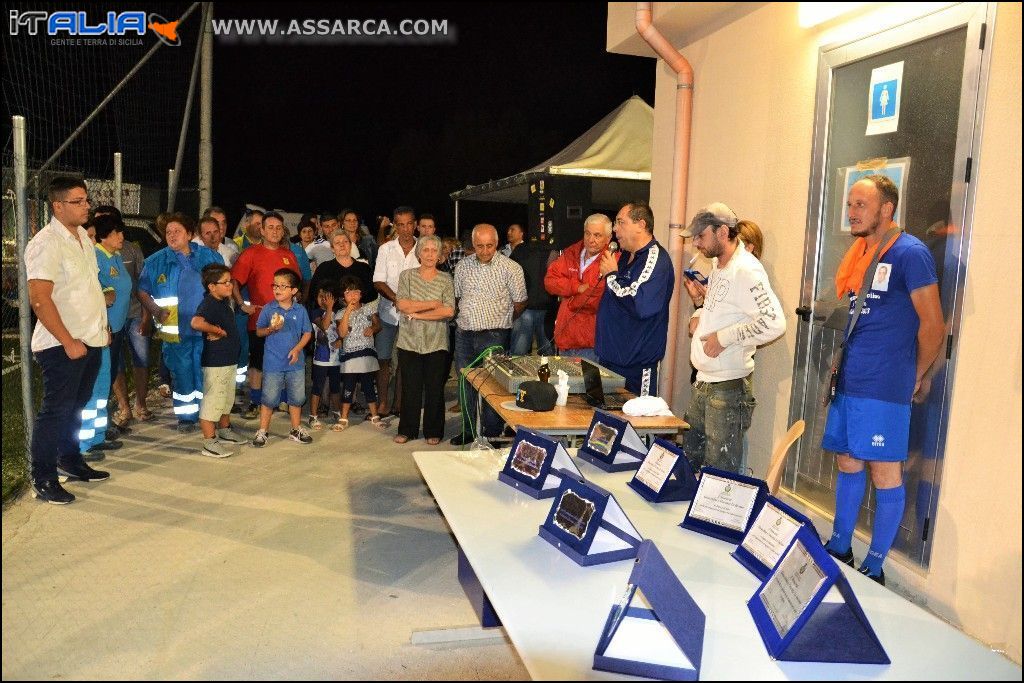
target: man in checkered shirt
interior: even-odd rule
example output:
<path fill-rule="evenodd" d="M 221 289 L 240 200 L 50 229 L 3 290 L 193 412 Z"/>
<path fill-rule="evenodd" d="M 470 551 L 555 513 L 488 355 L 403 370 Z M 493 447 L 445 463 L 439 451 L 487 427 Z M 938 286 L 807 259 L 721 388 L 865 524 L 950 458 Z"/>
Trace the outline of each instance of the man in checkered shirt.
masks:
<path fill-rule="evenodd" d="M 494 225 L 478 224 L 472 231 L 473 254 L 461 259 L 455 269 L 455 293 L 458 308 L 455 347 L 454 351 L 456 367 L 461 371 L 488 347 L 499 346 L 507 352 L 509 348 L 512 323 L 525 309 L 527 304 L 527 292 L 522 267 L 497 251 L 498 235 Z M 472 431 L 475 426 L 478 393 L 466 382 L 466 405 L 463 410 L 463 430 L 450 441 L 454 445 L 462 445 L 472 441 Z M 502 426 L 500 417 L 484 402 L 481 428 L 484 435 L 495 436 L 499 434 Z"/>

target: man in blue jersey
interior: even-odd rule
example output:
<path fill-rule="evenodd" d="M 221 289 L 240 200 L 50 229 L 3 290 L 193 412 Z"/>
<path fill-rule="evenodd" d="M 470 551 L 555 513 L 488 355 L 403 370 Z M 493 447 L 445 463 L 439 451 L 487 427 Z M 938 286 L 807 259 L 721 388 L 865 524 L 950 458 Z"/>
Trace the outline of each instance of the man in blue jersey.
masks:
<path fill-rule="evenodd" d="M 878 249 L 882 255 L 866 292 L 864 306 L 849 336 L 821 447 L 837 454 L 836 508 L 833 532 L 826 549 L 841 561 L 854 566 L 851 542 L 865 488 L 867 463 L 876 492 L 876 506 L 870 547 L 859 571 L 884 585 L 882 565 L 896 537 L 906 502 L 902 470 L 907 457 L 911 403 L 943 343 L 944 326 L 934 261 L 927 247 L 918 238 L 902 233 L 893 220 L 899 198 L 896 186 L 884 175 L 870 175 L 852 185 L 846 206 L 853 236 L 858 238 L 844 257 L 837 275 L 837 295 L 850 298 L 852 313 L 867 272 Z"/>
<path fill-rule="evenodd" d="M 673 271 L 669 254 L 653 237 L 653 214 L 647 202 L 635 201 L 622 206 L 616 217 L 614 231 L 623 253 L 617 261 L 611 252 L 605 251 L 601 258 L 599 274 L 607 279 L 607 291 L 602 298 L 597 314 L 595 350 L 602 365 L 625 377 L 627 390 L 639 395 L 657 394 L 657 366 L 665 354 L 670 302 L 674 287 Z"/>

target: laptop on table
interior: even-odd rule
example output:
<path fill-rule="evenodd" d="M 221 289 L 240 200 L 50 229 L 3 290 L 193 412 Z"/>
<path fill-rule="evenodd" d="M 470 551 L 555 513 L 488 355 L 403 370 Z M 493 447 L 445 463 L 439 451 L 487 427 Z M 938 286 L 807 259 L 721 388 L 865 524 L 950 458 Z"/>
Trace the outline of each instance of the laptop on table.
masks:
<path fill-rule="evenodd" d="M 621 410 L 625 402 L 629 399 L 617 394 L 606 395 L 604 391 L 599 366 L 585 359 L 581 358 L 580 360 L 585 390 L 584 398 L 590 406 L 604 410 Z"/>

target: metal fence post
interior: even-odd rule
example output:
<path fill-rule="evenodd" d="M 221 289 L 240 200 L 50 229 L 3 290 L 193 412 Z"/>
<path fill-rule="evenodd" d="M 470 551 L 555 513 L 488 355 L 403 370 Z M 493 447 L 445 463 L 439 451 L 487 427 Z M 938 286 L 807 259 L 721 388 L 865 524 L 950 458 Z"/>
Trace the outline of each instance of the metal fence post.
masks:
<path fill-rule="evenodd" d="M 115 152 L 114 157 L 114 205 L 120 212 L 122 209 L 122 152 Z"/>
<path fill-rule="evenodd" d="M 26 458 L 31 461 L 31 444 L 34 421 L 34 404 L 32 394 L 32 373 L 31 338 L 32 334 L 31 309 L 28 293 L 27 270 L 24 257 L 29 235 L 27 188 L 27 152 L 25 118 L 21 116 L 12 116 L 14 152 L 14 168 L 16 203 L 15 218 L 16 224 L 18 264 L 19 312 L 19 335 L 21 362 L 22 399 L 25 428 Z"/>

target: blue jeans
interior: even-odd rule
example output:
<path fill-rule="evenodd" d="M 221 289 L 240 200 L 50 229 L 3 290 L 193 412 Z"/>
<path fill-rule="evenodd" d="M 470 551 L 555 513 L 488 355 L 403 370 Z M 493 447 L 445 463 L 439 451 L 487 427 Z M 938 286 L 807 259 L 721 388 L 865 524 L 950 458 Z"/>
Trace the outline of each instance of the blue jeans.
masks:
<path fill-rule="evenodd" d="M 714 383 L 694 382 L 690 403 L 684 416 L 690 426 L 685 438 L 684 449 L 695 468 L 707 465 L 731 472 L 743 473 L 744 436 L 750 425 L 755 402 L 752 392 L 751 376 L 738 380 Z"/>
<path fill-rule="evenodd" d="M 460 372 L 488 347 L 497 345 L 507 350 L 509 345 L 510 329 L 497 329 L 478 331 L 467 331 L 457 328 L 455 346 L 455 364 Z M 475 433 L 477 409 L 477 392 L 467 380 L 465 386 L 466 403 L 463 407 L 462 431 L 466 434 Z M 501 433 L 503 422 L 498 414 L 483 400 L 482 404 L 481 429 L 485 436 L 496 436 Z"/>
<path fill-rule="evenodd" d="M 138 368 L 149 368 L 149 351 L 150 337 L 143 336 L 141 332 L 141 319 L 137 318 L 127 320 L 126 326 L 129 330 L 128 339 L 132 357 L 133 367 Z"/>
<path fill-rule="evenodd" d="M 75 360 L 70 360 L 61 345 L 36 353 L 35 358 L 41 367 L 43 384 L 43 396 L 40 409 L 34 424 L 31 448 L 31 475 L 34 482 L 52 481 L 57 479 L 56 467 L 59 462 L 71 466 L 84 464 L 79 449 L 79 431 L 81 427 L 81 414 L 91 397 L 94 384 L 99 372 L 101 361 L 101 348 L 86 346 L 86 356 Z"/>
<path fill-rule="evenodd" d="M 299 407 L 305 404 L 305 375 L 304 368 L 285 372 L 268 372 L 263 374 L 262 395 L 262 404 L 268 407 L 275 408 L 280 404 L 283 392 L 289 406 Z"/>
<path fill-rule="evenodd" d="M 551 355 L 553 351 L 550 341 L 546 338 L 544 324 L 547 311 L 543 309 L 527 309 L 514 321 L 511 334 L 511 355 L 529 355 L 536 340 L 539 355 Z"/>

